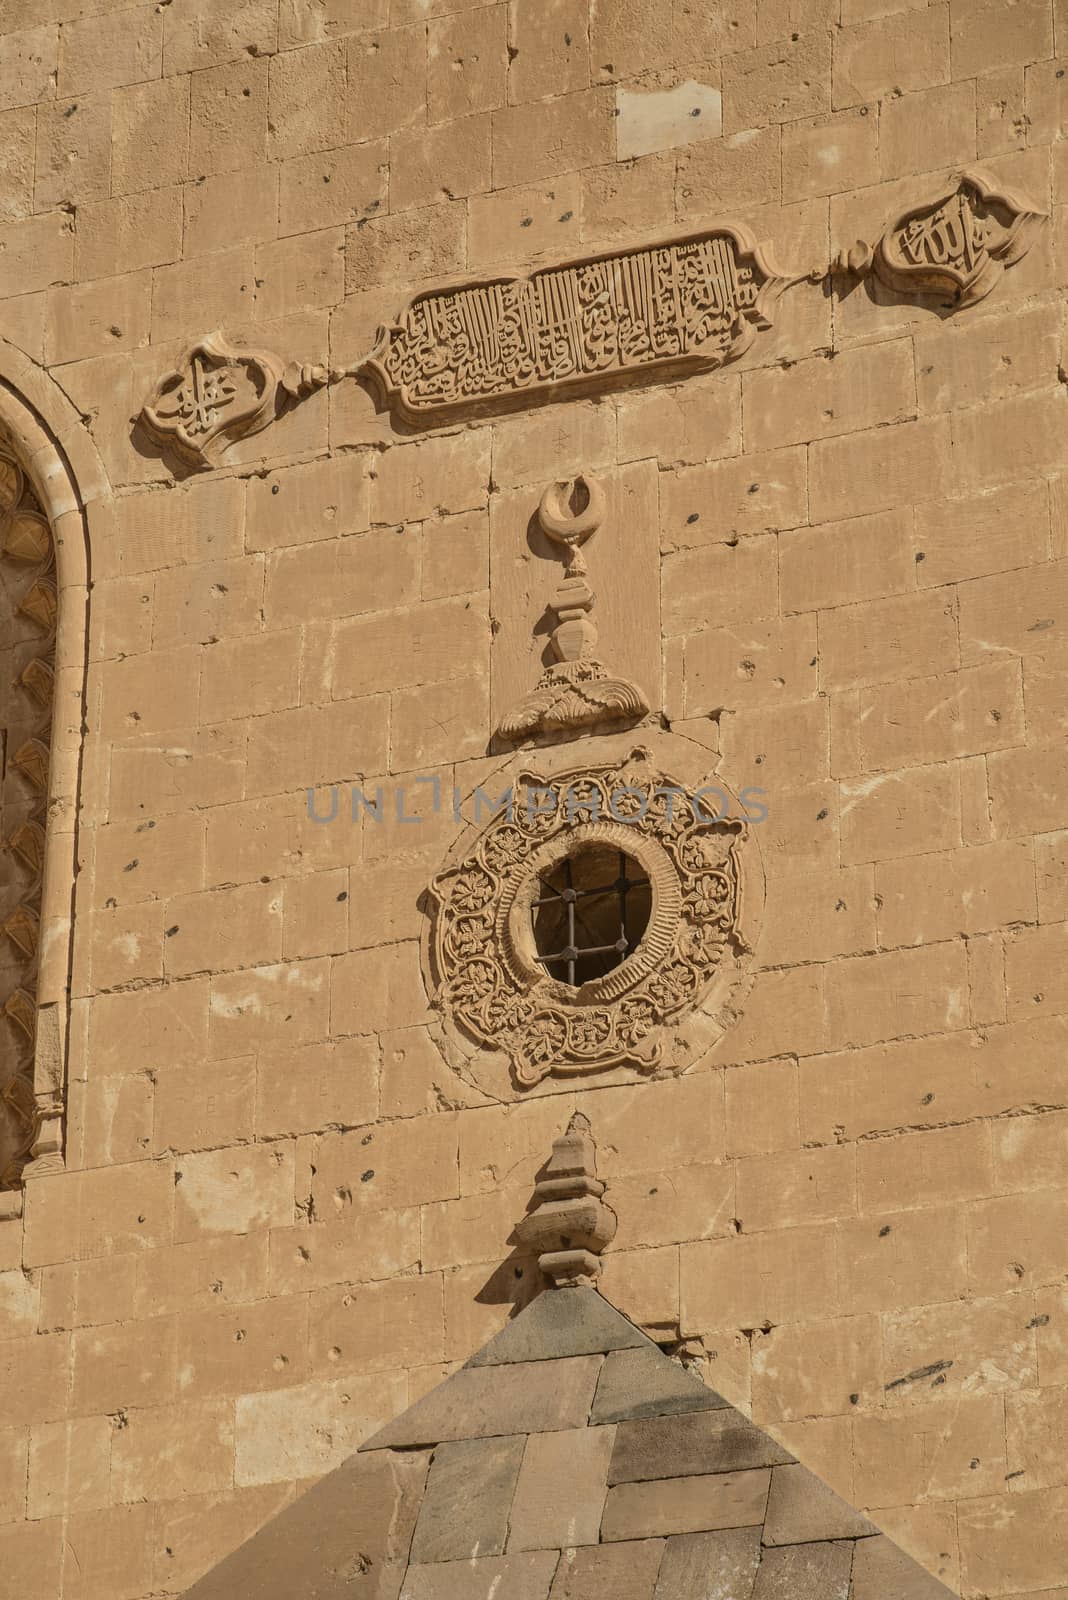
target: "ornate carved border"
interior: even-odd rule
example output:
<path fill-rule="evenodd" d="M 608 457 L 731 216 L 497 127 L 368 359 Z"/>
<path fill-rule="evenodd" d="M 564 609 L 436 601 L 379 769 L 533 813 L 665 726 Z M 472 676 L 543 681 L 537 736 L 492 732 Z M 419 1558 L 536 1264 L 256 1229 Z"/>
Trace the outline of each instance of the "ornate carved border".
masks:
<path fill-rule="evenodd" d="M 4 833 L 0 848 L 9 865 L 0 884 L 0 932 L 8 959 L 0 959 L 0 1013 L 7 1027 L 0 1063 L 0 1189 L 15 1186 L 37 1134 L 38 1116 L 34 1088 L 34 1055 L 36 1039 L 36 995 L 55 668 L 57 603 L 54 548 L 51 533 L 36 496 L 14 454 L 0 443 L 0 559 L 12 577 L 14 671 L 9 685 L 10 745 L 2 798 Z"/>
<path fill-rule="evenodd" d="M 448 866 L 431 884 L 432 911 L 427 948 L 431 1000 L 468 1059 L 481 1052 L 505 1053 L 514 1085 L 526 1090 L 545 1080 L 628 1068 L 647 1073 L 686 1065 L 669 1057 L 681 1021 L 700 1007 L 718 977 L 732 975 L 749 945 L 742 928 L 743 860 L 752 846 L 747 822 L 738 814 L 720 820 L 701 808 L 700 786 L 670 776 L 644 747 L 620 757 L 548 773 L 518 768 L 512 790 L 512 806 L 460 842 Z M 529 913 L 541 872 L 583 843 L 605 843 L 624 851 L 642 865 L 652 885 L 652 906 L 646 931 L 633 953 L 608 975 L 574 988 L 548 975 L 537 959 Z"/>

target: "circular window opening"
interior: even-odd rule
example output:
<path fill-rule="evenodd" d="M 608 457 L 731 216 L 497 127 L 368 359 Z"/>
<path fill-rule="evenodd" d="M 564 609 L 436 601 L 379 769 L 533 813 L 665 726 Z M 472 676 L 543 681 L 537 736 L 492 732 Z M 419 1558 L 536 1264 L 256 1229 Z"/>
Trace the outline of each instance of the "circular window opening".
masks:
<path fill-rule="evenodd" d="M 650 919 L 652 892 L 648 876 L 636 861 L 616 847 L 596 843 L 579 846 L 538 878 L 538 895 L 531 907 L 533 936 L 538 960 L 550 976 L 575 987 L 603 977 L 621 964 L 637 947 Z"/>

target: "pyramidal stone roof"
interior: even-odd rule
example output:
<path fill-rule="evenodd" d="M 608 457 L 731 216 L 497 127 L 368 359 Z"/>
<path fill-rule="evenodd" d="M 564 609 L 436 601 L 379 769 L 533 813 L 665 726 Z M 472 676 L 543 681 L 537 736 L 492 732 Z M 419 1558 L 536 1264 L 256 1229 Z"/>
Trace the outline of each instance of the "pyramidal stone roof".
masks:
<path fill-rule="evenodd" d="M 456 1372 L 386 1427 L 188 1591 L 187 1600 L 516 1600 L 946 1600 L 952 1594 L 764 1432 L 648 1339 L 581 1277 L 595 1276 L 597 1218 L 583 1240 L 561 1228 L 540 1260 L 555 1282 Z M 562 1178 L 557 1169 L 549 1204 L 560 1206 Z M 588 1171 L 580 1197 L 589 1221 L 590 1182 Z"/>

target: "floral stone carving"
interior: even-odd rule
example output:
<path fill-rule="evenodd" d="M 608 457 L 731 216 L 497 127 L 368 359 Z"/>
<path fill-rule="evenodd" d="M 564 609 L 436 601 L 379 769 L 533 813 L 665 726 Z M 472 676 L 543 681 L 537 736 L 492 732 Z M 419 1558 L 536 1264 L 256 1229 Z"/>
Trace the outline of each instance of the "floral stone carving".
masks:
<path fill-rule="evenodd" d="M 452 1026 L 477 1045 L 507 1053 L 516 1083 L 529 1088 L 551 1075 L 565 1078 L 626 1065 L 651 1073 L 665 1064 L 665 1046 L 674 1022 L 699 1004 L 723 965 L 747 948 L 741 930 L 741 851 L 749 831 L 744 818 L 722 818 L 702 804 L 701 792 L 673 780 L 653 765 L 649 751 L 640 749 L 618 764 L 582 767 L 547 777 L 523 770 L 511 792 L 511 802 L 481 832 L 465 856 L 433 880 L 429 957 L 434 1003 Z M 624 853 L 648 878 L 652 905 L 644 933 L 620 964 L 599 978 L 574 986 L 553 976 L 535 946 L 531 912 L 547 874 L 577 850 L 591 846 Z"/>
<path fill-rule="evenodd" d="M 16 1186 L 38 1134 L 39 1110 L 33 1086 L 37 1019 L 36 991 L 55 662 L 57 610 L 53 537 L 31 486 L 14 456 L 0 445 L 0 591 L 9 590 L 11 676 L 7 685 L 10 697 L 0 708 L 8 748 L 7 772 L 0 777 L 0 810 L 5 824 L 0 847 L 0 1003 L 0 1190 Z"/>
<path fill-rule="evenodd" d="M 769 329 L 774 305 L 790 281 L 777 273 L 750 232 L 740 225 L 722 226 L 643 249 L 622 251 L 538 272 L 527 278 L 478 282 L 417 296 L 393 325 L 381 329 L 374 352 L 353 370 L 374 378 L 388 403 L 411 422 L 563 388 L 602 386 L 606 379 L 657 371 L 710 370 L 738 357 L 750 346 L 758 330 Z"/>
<path fill-rule="evenodd" d="M 151 436 L 163 446 L 171 446 L 187 464 L 197 468 L 216 465 L 227 447 L 235 441 L 262 430 L 289 405 L 335 380 L 339 375 L 320 365 L 288 363 L 269 351 L 244 349 L 230 343 L 221 333 L 214 333 L 190 346 L 177 367 L 161 376 L 140 415 Z"/>
<path fill-rule="evenodd" d="M 991 292 L 1007 268 L 1022 259 L 1030 249 L 1044 215 L 1024 196 L 999 188 L 989 176 L 975 169 L 962 173 L 954 191 L 905 212 L 888 228 L 874 249 L 860 240 L 832 264 L 832 271 L 862 277 L 871 272 L 889 289 L 905 294 L 933 295 L 957 310 L 975 304 Z"/>
<path fill-rule="evenodd" d="M 544 672 L 538 686 L 503 718 L 497 730 L 498 738 L 510 743 L 542 734 L 568 733 L 606 723 L 637 720 L 650 709 L 643 692 L 629 680 L 612 677 L 594 654 L 598 632 L 591 615 L 596 597 L 586 581 L 587 569 L 580 547 L 598 531 L 605 514 L 605 492 L 594 478 L 556 481 L 545 490 L 537 513 L 544 534 L 569 552 L 568 567 L 552 601 L 558 620 L 551 637 L 551 647 L 557 659 Z"/>

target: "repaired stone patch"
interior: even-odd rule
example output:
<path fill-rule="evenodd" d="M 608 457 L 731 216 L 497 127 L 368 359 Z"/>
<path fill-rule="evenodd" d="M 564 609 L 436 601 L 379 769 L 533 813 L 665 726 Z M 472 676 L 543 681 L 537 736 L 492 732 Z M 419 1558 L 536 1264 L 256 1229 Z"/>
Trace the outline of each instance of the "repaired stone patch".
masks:
<path fill-rule="evenodd" d="M 621 86 L 617 89 L 617 151 L 619 159 L 626 159 L 719 137 L 722 131 L 722 97 L 719 90 L 692 80 L 687 80 L 670 90 L 629 90 Z"/>

